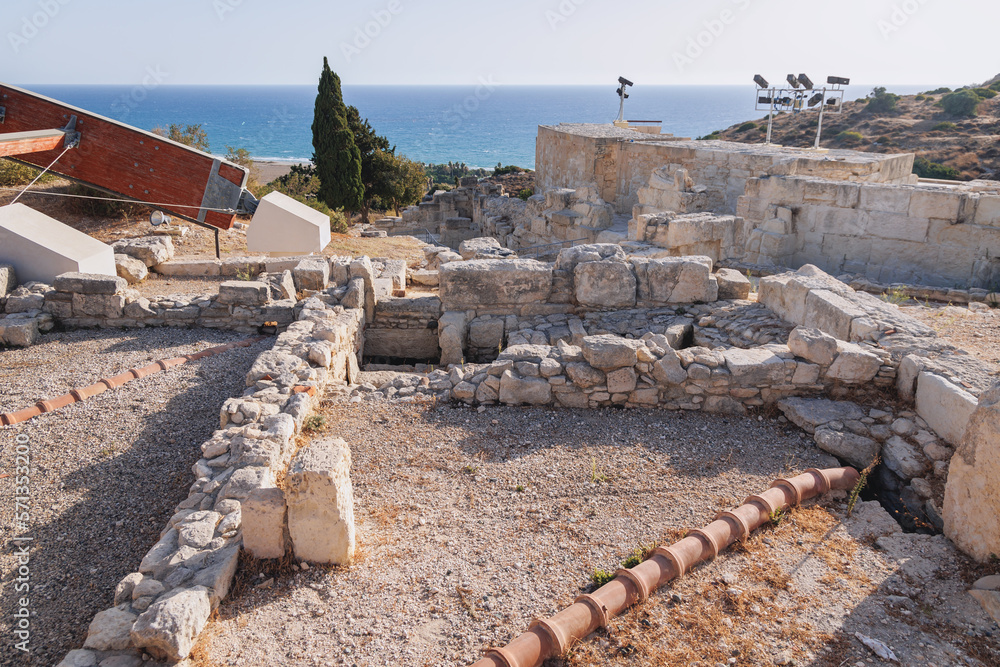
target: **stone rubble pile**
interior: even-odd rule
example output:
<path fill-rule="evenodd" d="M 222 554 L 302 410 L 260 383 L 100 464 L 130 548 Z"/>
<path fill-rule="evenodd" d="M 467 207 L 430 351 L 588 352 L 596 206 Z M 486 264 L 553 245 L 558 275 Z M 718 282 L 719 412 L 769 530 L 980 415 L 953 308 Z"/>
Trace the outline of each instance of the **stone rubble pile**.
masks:
<path fill-rule="evenodd" d="M 30 282 L 21 286 L 13 287 L 16 283 L 13 267 L 0 266 L 0 346 L 21 347 L 28 347 L 35 344 L 41 334 L 50 331 L 55 323 L 53 316 L 44 310 L 45 294 L 51 290 L 51 286 L 38 282 Z"/>

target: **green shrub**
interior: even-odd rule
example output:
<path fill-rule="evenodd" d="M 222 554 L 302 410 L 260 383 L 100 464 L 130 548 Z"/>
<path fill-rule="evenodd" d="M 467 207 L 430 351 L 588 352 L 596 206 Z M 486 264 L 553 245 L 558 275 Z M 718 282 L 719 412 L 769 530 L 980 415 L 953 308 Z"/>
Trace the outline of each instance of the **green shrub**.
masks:
<path fill-rule="evenodd" d="M 922 178 L 926 178 L 946 180 L 958 180 L 960 173 L 957 169 L 938 163 L 932 162 L 925 158 L 921 157 L 917 157 L 914 161 L 913 173 Z"/>
<path fill-rule="evenodd" d="M 989 86 L 990 91 L 991 90 L 1000 92 L 1000 82 L 997 82 Z"/>
<path fill-rule="evenodd" d="M 854 131 L 843 131 L 836 136 L 836 140 L 846 145 L 857 145 L 863 142 L 864 138 L 861 133 Z"/>
<path fill-rule="evenodd" d="M 954 116 L 973 116 L 977 115 L 977 107 L 983 99 L 972 90 L 963 90 L 958 92 L 948 94 L 943 97 L 940 104 L 947 113 Z"/>
<path fill-rule="evenodd" d="M 709 134 L 704 136 L 699 137 L 695 140 L 721 140 L 721 130 L 716 130 Z"/>
<path fill-rule="evenodd" d="M 975 93 L 981 98 L 985 100 L 987 99 L 991 99 L 997 96 L 997 91 L 993 90 L 989 88 L 974 88 L 973 91 Z"/>
<path fill-rule="evenodd" d="M 500 163 L 498 163 L 492 174 L 495 177 L 510 174 L 521 173 L 525 171 L 523 168 L 513 165 L 509 165 L 505 167 Z"/>
<path fill-rule="evenodd" d="M 534 194 L 533 190 L 529 188 L 525 188 L 520 190 L 516 196 L 520 199 L 526 201 Z"/>
<path fill-rule="evenodd" d="M 343 234 L 347 233 L 349 226 L 349 221 L 343 210 L 330 210 L 329 213 L 331 224 L 331 232 Z"/>
<path fill-rule="evenodd" d="M 886 87 L 876 87 L 868 97 L 866 110 L 873 113 L 894 113 L 900 97 L 901 96 L 887 92 Z"/>
<path fill-rule="evenodd" d="M 927 95 L 937 95 L 949 93 L 953 91 L 947 87 L 941 87 L 934 90 L 924 93 Z"/>
<path fill-rule="evenodd" d="M 926 99 L 926 96 L 922 94 L 917 94 L 914 99 L 917 101 L 922 101 Z"/>
<path fill-rule="evenodd" d="M 957 129 L 957 124 L 950 122 L 946 121 L 937 124 L 931 128 L 931 131 L 953 131 Z"/>
<path fill-rule="evenodd" d="M 26 186 L 37 176 L 40 171 L 39 169 L 5 159 L 0 159 L 0 186 L 9 187 L 15 187 Z"/>
<path fill-rule="evenodd" d="M 742 124 L 737 128 L 736 132 L 743 132 L 757 128 L 757 124 L 753 121 L 749 121 Z"/>

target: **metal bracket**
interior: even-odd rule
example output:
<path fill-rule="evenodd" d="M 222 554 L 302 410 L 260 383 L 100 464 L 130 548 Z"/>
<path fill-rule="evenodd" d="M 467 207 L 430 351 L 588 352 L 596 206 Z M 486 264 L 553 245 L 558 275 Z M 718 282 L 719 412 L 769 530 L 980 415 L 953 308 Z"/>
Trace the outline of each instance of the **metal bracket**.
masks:
<path fill-rule="evenodd" d="M 66 133 L 64 146 L 67 148 L 75 148 L 79 146 L 81 139 L 81 133 L 76 130 L 77 117 L 73 114 L 69 121 L 62 131 Z"/>
<path fill-rule="evenodd" d="M 209 209 L 225 209 L 234 211 L 241 201 L 243 190 L 241 186 L 233 183 L 219 175 L 219 169 L 221 165 L 221 160 L 215 159 L 207 182 L 200 210 L 197 218 L 199 222 L 204 222 Z"/>
<path fill-rule="evenodd" d="M 248 190 L 243 190 L 241 194 L 237 210 L 238 214 L 254 215 L 260 201 Z"/>

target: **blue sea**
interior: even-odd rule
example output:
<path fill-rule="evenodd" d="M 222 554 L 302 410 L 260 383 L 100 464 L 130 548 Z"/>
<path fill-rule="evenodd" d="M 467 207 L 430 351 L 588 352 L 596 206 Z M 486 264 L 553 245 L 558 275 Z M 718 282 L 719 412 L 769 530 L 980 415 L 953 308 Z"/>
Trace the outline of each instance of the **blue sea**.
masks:
<path fill-rule="evenodd" d="M 344 86 L 345 103 L 356 106 L 379 134 L 386 136 L 402 155 L 427 163 L 465 162 L 470 167 L 492 168 L 498 163 L 534 168 L 536 126 L 564 122 L 609 123 L 617 117 L 619 103 L 614 86 L 499 86 L 485 80 L 476 86 Z M 170 124 L 202 124 L 214 154 L 225 155 L 227 146 L 247 149 L 257 160 L 308 161 L 312 155 L 311 128 L 316 87 L 312 86 L 146 86 L 28 85 L 21 87 L 146 130 Z M 755 110 L 756 88 L 751 84 L 744 86 L 637 86 L 631 89 L 625 112 L 626 119 L 662 121 L 664 133 L 694 138 L 765 114 Z M 922 86 L 888 86 L 892 93 L 911 94 L 938 87 L 930 84 Z M 873 86 L 851 85 L 845 99 L 863 98 Z"/>

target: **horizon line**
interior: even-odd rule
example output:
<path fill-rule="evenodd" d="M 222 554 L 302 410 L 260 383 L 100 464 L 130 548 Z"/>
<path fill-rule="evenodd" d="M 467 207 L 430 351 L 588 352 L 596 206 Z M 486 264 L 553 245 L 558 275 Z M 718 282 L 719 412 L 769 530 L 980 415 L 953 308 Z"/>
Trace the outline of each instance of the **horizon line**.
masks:
<path fill-rule="evenodd" d="M 315 87 L 317 83 L 248 83 L 244 84 L 188 83 L 163 83 L 156 88 L 188 87 L 240 88 L 265 87 L 301 87 L 306 86 Z M 477 83 L 342 83 L 342 86 L 361 87 L 466 87 L 480 85 Z M 498 87 L 537 87 L 560 88 L 589 87 L 611 87 L 613 83 L 550 84 L 547 83 L 494 83 Z M 747 83 L 662 83 L 636 84 L 642 87 L 748 87 L 756 85 L 751 81 Z M 133 86 L 135 82 L 123 83 L 111 83 L 107 82 L 93 83 L 72 83 L 57 82 L 53 83 L 19 83 L 9 84 L 21 87 L 36 86 Z M 852 86 L 866 86 L 870 85 L 889 86 L 926 86 L 945 85 L 938 82 L 896 82 L 890 83 L 861 82 L 848 84 Z"/>

